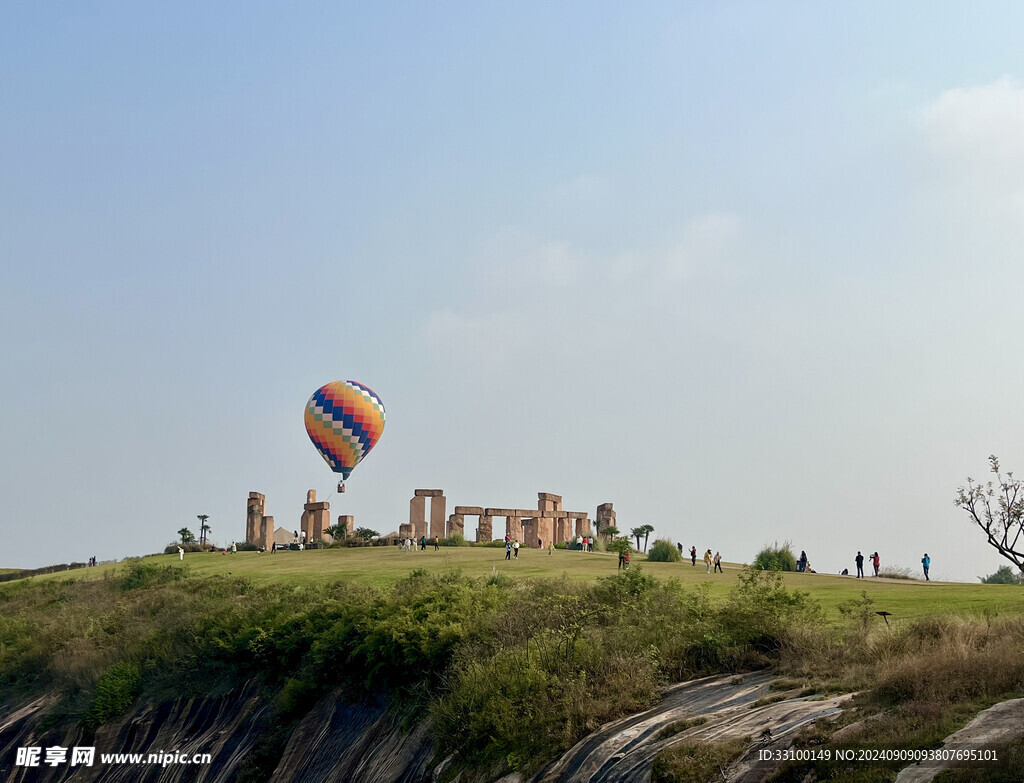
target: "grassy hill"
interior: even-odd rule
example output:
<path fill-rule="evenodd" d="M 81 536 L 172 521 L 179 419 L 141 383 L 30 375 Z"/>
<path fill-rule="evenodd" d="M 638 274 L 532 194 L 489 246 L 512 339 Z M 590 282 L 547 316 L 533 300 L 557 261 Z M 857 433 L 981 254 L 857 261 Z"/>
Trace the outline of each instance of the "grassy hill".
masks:
<path fill-rule="evenodd" d="M 545 550 L 521 549 L 518 560 L 505 561 L 503 549 L 488 547 L 442 547 L 438 550 L 404 553 L 393 547 L 366 547 L 268 553 L 246 552 L 224 555 L 217 553 L 188 553 L 182 563 L 175 554 L 146 557 L 145 562 L 177 568 L 185 566 L 192 576 L 233 576 L 247 578 L 258 584 L 277 583 L 299 586 L 327 585 L 342 580 L 383 587 L 401 580 L 418 568 L 434 574 L 456 570 L 468 577 L 488 577 L 495 573 L 517 578 L 571 578 L 590 582 L 617 573 L 617 557 L 613 554 L 555 550 L 551 556 Z M 809 592 L 827 611 L 828 619 L 838 618 L 837 607 L 866 593 L 874 600 L 876 609 L 891 612 L 893 622 L 937 614 L 966 614 L 982 616 L 1024 614 L 1024 588 L 1019 586 L 867 579 L 820 574 L 783 573 L 786 587 Z M 702 586 L 713 600 L 724 600 L 735 585 L 741 565 L 725 564 L 725 573 L 708 575 L 703 564 L 650 562 L 637 554 L 631 567 L 662 580 L 676 579 L 687 588 Z M 107 578 L 124 570 L 125 564 L 31 577 L 33 581 Z"/>
<path fill-rule="evenodd" d="M 47 692 L 63 694 L 54 720 L 99 727 L 147 700 L 216 693 L 254 680 L 264 688 L 278 727 L 255 758 L 267 766 L 251 770 L 250 780 L 265 780 L 290 731 L 320 697 L 337 688 L 355 697 L 388 694 L 393 704 L 431 723 L 442 752 L 458 760 L 454 769 L 531 771 L 608 720 L 643 709 L 658 700 L 665 684 L 710 674 L 737 673 L 770 666 L 807 692 L 859 692 L 860 716 L 877 712 L 887 717 L 865 724 L 864 747 L 930 747 L 980 710 L 1001 699 L 1024 696 L 1024 588 L 1019 586 L 876 580 L 811 574 L 761 572 L 728 564 L 724 574 L 707 574 L 702 564 L 647 562 L 637 556 L 629 573 L 619 573 L 615 555 L 526 549 L 510 562 L 499 548 L 466 547 L 405 553 L 389 546 L 269 553 L 159 555 L 108 566 L 34 576 L 0 584 L 0 701 L 17 701 Z M 893 614 L 887 627 L 875 613 L 882 609 Z"/>

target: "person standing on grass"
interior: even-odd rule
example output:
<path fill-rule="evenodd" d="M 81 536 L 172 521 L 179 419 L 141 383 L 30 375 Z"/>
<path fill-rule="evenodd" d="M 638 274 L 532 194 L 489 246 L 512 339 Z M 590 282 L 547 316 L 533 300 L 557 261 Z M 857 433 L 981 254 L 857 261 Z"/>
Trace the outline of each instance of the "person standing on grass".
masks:
<path fill-rule="evenodd" d="M 178 546 L 177 548 L 179 553 L 179 560 L 183 560 L 184 551 L 182 547 Z"/>
<path fill-rule="evenodd" d="M 618 555 L 618 568 L 620 571 L 623 567 L 624 559 L 624 552 L 620 548 Z"/>
<path fill-rule="evenodd" d="M 721 565 L 721 557 L 720 552 L 716 551 L 713 561 L 714 563 L 714 572 L 723 573 Z"/>
<path fill-rule="evenodd" d="M 434 541 L 434 551 L 439 551 L 439 536 L 435 534 Z"/>
<path fill-rule="evenodd" d="M 696 563 L 697 552 L 695 546 L 691 546 L 690 554 L 691 556 L 691 561 L 693 567 Z"/>
<path fill-rule="evenodd" d="M 857 578 L 863 578 L 864 574 L 863 567 L 864 558 L 861 552 L 859 550 L 855 559 L 857 570 Z"/>
<path fill-rule="evenodd" d="M 550 543 L 549 541 L 548 552 L 549 556 L 553 555 L 554 547 L 555 549 L 554 544 L 553 539 Z"/>
<path fill-rule="evenodd" d="M 879 576 L 880 566 L 880 554 L 876 551 L 872 556 L 872 563 L 874 571 L 874 575 L 876 578 Z"/>
<path fill-rule="evenodd" d="M 706 573 L 711 573 L 712 562 L 713 560 L 712 554 L 710 549 L 708 549 L 705 554 L 703 559 L 706 565 Z"/>
<path fill-rule="evenodd" d="M 923 570 L 926 581 L 930 581 L 929 571 L 931 560 L 927 553 L 925 553 L 921 561 L 923 568 Z"/>
<path fill-rule="evenodd" d="M 508 537 L 506 537 L 506 541 L 505 545 L 506 553 L 505 559 L 510 561 L 512 552 L 512 544 Z"/>
<path fill-rule="evenodd" d="M 628 571 L 630 566 L 631 558 L 630 550 L 627 548 L 623 555 L 623 568 Z"/>
<path fill-rule="evenodd" d="M 802 550 L 799 558 L 797 562 L 797 568 L 798 572 L 806 572 L 807 560 L 806 552 Z"/>
<path fill-rule="evenodd" d="M 517 539 L 513 543 L 513 559 L 518 559 L 518 554 L 520 545 Z"/>
<path fill-rule="evenodd" d="M 422 552 L 423 551 L 425 551 L 426 545 L 426 537 L 427 536 L 423 535 L 420 540 L 420 544 Z"/>
<path fill-rule="evenodd" d="M 680 556 L 682 556 L 684 552 L 684 548 L 681 542 L 677 542 L 677 546 Z"/>

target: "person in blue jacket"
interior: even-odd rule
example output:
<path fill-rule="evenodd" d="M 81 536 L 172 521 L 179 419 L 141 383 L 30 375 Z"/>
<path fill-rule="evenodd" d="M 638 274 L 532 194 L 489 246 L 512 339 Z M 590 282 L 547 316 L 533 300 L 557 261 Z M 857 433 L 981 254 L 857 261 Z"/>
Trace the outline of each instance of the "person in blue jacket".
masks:
<path fill-rule="evenodd" d="M 923 568 L 923 570 L 926 581 L 930 581 L 929 571 L 931 560 L 927 553 L 925 553 L 921 561 Z"/>

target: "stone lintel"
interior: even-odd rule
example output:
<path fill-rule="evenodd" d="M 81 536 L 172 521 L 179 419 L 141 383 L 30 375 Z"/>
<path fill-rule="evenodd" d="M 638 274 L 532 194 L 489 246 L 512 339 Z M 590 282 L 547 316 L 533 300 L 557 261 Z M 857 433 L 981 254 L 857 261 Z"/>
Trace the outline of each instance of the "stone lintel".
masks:
<path fill-rule="evenodd" d="M 304 510 L 308 512 L 314 511 L 327 510 L 330 508 L 330 503 L 327 501 L 323 501 L 321 502 L 316 502 L 306 503 L 304 506 Z"/>
<path fill-rule="evenodd" d="M 462 515 L 479 516 L 484 515 L 484 508 L 476 506 L 455 506 L 455 513 Z"/>
<path fill-rule="evenodd" d="M 546 500 L 556 502 L 562 502 L 562 496 L 556 494 L 543 492 L 538 492 L 538 500 Z"/>
<path fill-rule="evenodd" d="M 524 509 L 497 508 L 484 508 L 484 514 L 488 516 L 509 517 L 530 517 L 537 516 L 539 512 L 535 509 L 526 510 Z"/>
<path fill-rule="evenodd" d="M 252 499 L 265 500 L 265 495 L 257 492 L 249 492 L 248 498 Z"/>
<path fill-rule="evenodd" d="M 439 497 L 444 495 L 444 491 L 440 489 L 417 489 L 413 492 L 415 497 Z"/>

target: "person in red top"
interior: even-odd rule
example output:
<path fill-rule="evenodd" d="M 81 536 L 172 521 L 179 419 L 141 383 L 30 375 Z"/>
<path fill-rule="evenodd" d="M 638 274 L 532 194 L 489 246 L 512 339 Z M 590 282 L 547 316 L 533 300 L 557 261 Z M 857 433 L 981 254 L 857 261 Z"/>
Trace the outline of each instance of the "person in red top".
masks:
<path fill-rule="evenodd" d="M 874 571 L 874 576 L 877 577 L 879 576 L 880 564 L 880 557 L 877 551 L 872 555 L 872 563 Z"/>
<path fill-rule="evenodd" d="M 692 565 L 695 566 L 696 562 L 697 554 L 696 547 L 692 545 L 690 553 Z"/>

